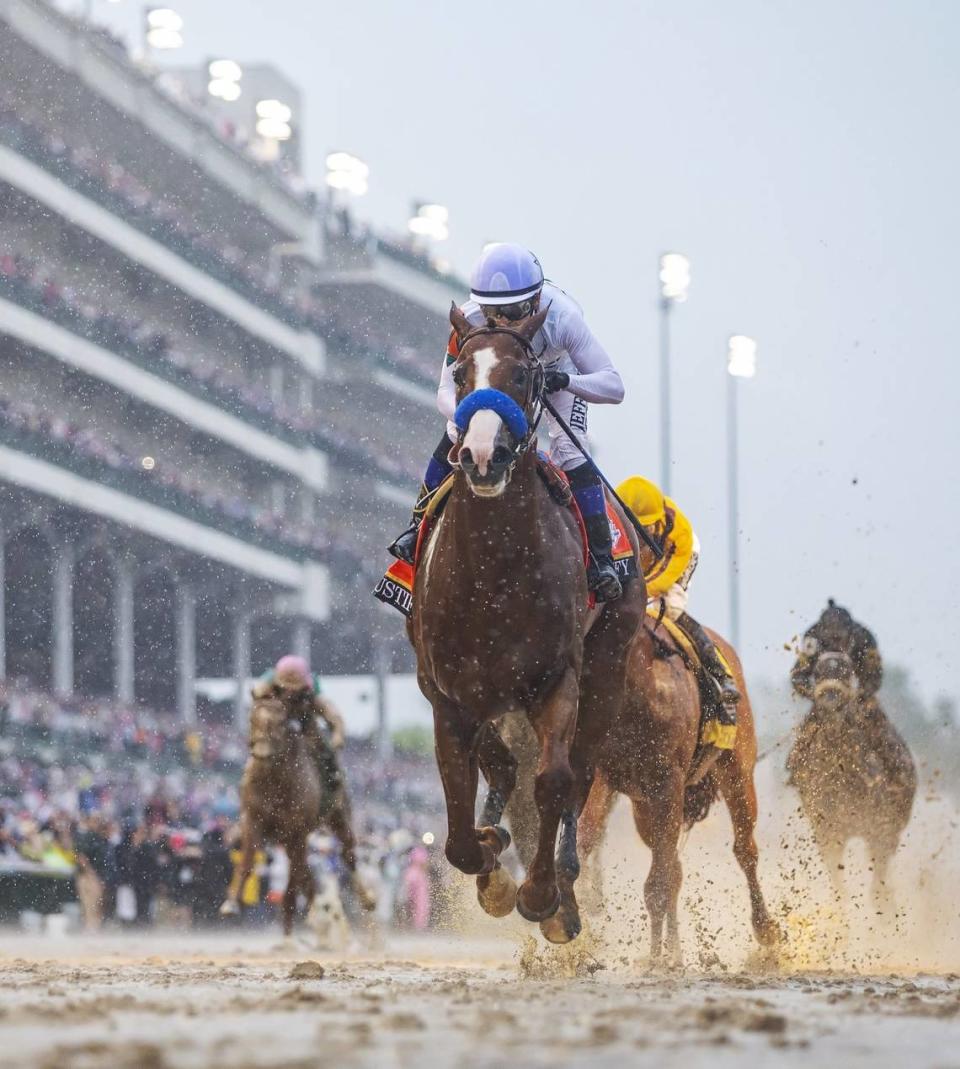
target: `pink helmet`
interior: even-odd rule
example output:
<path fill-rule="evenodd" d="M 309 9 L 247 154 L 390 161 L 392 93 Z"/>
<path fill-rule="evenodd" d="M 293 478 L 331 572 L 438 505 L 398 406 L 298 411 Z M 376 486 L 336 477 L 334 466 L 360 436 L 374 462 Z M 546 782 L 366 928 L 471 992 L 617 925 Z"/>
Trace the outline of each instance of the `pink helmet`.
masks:
<path fill-rule="evenodd" d="M 304 658 L 298 655 L 288 654 L 279 659 L 274 670 L 274 678 L 277 685 L 284 689 L 295 690 L 312 685 L 312 680 L 308 664 Z"/>

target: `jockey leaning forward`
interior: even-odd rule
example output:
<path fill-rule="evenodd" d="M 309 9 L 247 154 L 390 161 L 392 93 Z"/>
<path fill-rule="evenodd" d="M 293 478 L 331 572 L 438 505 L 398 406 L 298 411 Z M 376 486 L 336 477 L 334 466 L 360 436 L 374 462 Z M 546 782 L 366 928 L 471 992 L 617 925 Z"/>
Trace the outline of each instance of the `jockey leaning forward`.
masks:
<path fill-rule="evenodd" d="M 619 404 L 625 395 L 622 381 L 609 356 L 587 326 L 580 306 L 559 287 L 545 280 L 539 260 L 521 245 L 497 243 L 486 246 L 472 274 L 470 299 L 460 307 L 470 324 L 481 327 L 490 319 L 509 322 L 524 319 L 544 307 L 549 308 L 546 320 L 533 340 L 533 350 L 545 366 L 545 391 L 552 395 L 552 403 L 582 445 L 586 446 L 588 403 Z M 598 473 L 568 439 L 550 412 L 543 414 L 549 433 L 551 461 L 565 471 L 584 520 L 590 548 L 589 586 L 599 601 L 615 601 L 623 592 L 612 557 L 611 533 L 606 514 L 604 492 Z M 413 564 L 419 523 L 430 496 L 452 470 L 449 454 L 460 438 L 453 418 L 457 402 L 453 371 L 458 351 L 457 336 L 452 333 L 443 364 L 437 398 L 439 412 L 448 419 L 447 428 L 426 469 L 411 526 L 390 546 L 390 553 Z"/>
<path fill-rule="evenodd" d="M 353 873 L 356 868 L 356 845 L 344 776 L 337 755 L 345 740 L 343 720 L 335 708 L 321 693 L 319 677 L 310 673 L 305 658 L 289 654 L 280 658 L 275 666 L 259 677 L 253 688 L 253 698 L 276 698 L 282 702 L 289 717 L 299 723 L 309 753 L 317 768 L 325 801 L 323 819 L 340 842 L 344 864 Z M 319 729 L 321 718 L 329 728 L 329 737 Z"/>
<path fill-rule="evenodd" d="M 740 694 L 730 670 L 710 637 L 701 625 L 687 613 L 688 588 L 699 561 L 700 542 L 689 520 L 655 484 L 641 476 L 632 476 L 618 486 L 617 493 L 643 526 L 647 527 L 664 549 L 663 556 L 646 576 L 648 600 L 661 602 L 662 610 L 691 640 L 706 671 L 716 685 L 721 707 L 718 718 L 722 726 L 734 727 L 736 723 L 735 706 L 740 699 Z"/>

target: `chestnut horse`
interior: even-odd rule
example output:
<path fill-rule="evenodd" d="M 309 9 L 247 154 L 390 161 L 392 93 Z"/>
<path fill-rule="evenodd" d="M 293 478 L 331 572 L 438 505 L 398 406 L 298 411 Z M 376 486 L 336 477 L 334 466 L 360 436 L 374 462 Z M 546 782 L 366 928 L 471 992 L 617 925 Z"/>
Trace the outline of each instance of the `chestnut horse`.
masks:
<path fill-rule="evenodd" d="M 699 684 L 665 631 L 654 632 L 654 621 L 647 616 L 629 651 L 625 700 L 610 719 L 594 757 L 596 766 L 592 788 L 578 824 L 582 858 L 587 859 L 601 842 L 617 794 L 629 797 L 637 830 L 651 852 L 651 867 L 643 890 L 651 927 L 651 960 L 658 961 L 666 948 L 668 960 L 679 964 L 681 957 L 678 923 L 678 901 L 682 878 L 678 844 L 683 828 L 705 818 L 717 793 L 723 796 L 732 820 L 734 832 L 733 852 L 747 879 L 754 932 L 761 945 L 772 946 L 781 940 L 780 931 L 767 910 L 757 875 L 758 852 L 755 839 L 757 800 L 753 779 L 757 751 L 755 726 L 740 662 L 731 646 L 714 633 L 710 634 L 733 669 L 742 698 L 738 706 L 738 728 L 735 748 L 720 753 L 701 780 L 691 782 L 695 767 L 702 771 L 697 755 L 702 702 Z M 553 942 L 567 942 L 565 913 L 579 914 L 572 884 L 562 887 L 564 901 L 558 914 L 541 926 L 546 937 Z M 510 813 L 512 830 L 522 859 L 529 846 L 530 827 L 521 814 Z M 517 754 L 526 750 L 514 721 L 507 736 L 518 742 Z M 593 684 L 592 676 L 584 675 L 584 696 Z"/>
<path fill-rule="evenodd" d="M 542 921 L 556 913 L 560 900 L 557 870 L 571 886 L 579 870 L 576 844 L 577 816 L 589 789 L 595 730 L 622 696 L 627 648 L 642 619 L 645 594 L 642 580 L 627 584 L 623 598 L 598 610 L 589 608 L 581 531 L 572 510 L 556 505 L 536 470 L 535 432 L 544 372 L 530 344 L 546 317 L 547 309 L 509 326 L 492 320 L 475 329 L 454 306 L 450 317 L 460 343 L 455 373 L 462 437 L 451 453 L 459 467 L 449 499 L 421 550 L 409 633 L 416 652 L 419 686 L 433 707 L 436 749 L 448 814 L 447 859 L 462 872 L 478 876 L 479 901 L 486 911 L 501 917 L 516 907 L 527 920 Z M 523 711 L 536 733 L 538 753 L 533 794 L 539 818 L 538 842 L 520 891 L 498 860 L 510 837 L 498 824 L 515 783 L 516 763 L 492 722 L 509 711 Z M 490 786 L 479 829 L 474 818 L 479 766 Z M 586 702 L 580 699 L 581 674 L 592 664 L 596 682 Z M 569 910 L 564 920 L 571 939 L 579 930 L 579 919 Z"/>
<path fill-rule="evenodd" d="M 289 860 L 288 882 L 282 905 L 283 930 L 287 936 L 292 932 L 298 893 L 303 893 L 309 907 L 315 893 L 314 881 L 307 863 L 307 837 L 319 826 L 325 801 L 317 768 L 308 751 L 298 723 L 291 721 L 282 702 L 271 697 L 254 701 L 250 719 L 250 754 L 241 782 L 241 812 L 242 854 L 240 863 L 236 865 L 221 915 L 239 914 L 239 900 L 243 885 L 252 871 L 255 852 L 269 841 L 283 846 Z"/>
<path fill-rule="evenodd" d="M 888 879 L 889 864 L 909 820 L 917 786 L 916 768 L 908 747 L 873 698 L 862 700 L 856 691 L 854 665 L 848 653 L 820 651 L 813 668 L 813 706 L 799 727 L 786 764 L 791 782 L 800 795 L 802 810 L 810 823 L 818 850 L 838 899 L 843 896 L 842 857 L 848 840 L 861 837 L 868 847 L 872 871 L 872 894 L 877 910 L 889 918 L 893 899 Z"/>

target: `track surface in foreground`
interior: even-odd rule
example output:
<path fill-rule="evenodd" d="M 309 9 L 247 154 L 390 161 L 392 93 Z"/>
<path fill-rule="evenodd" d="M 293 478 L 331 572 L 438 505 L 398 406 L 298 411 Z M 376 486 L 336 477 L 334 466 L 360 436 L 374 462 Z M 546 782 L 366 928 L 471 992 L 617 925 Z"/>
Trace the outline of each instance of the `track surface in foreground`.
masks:
<path fill-rule="evenodd" d="M 285 948 L 274 936 L 165 936 L 161 934 L 54 940 L 7 935 L 0 943 L 0 1065 L 49 1069 L 179 1069 L 183 1067 L 378 1067 L 623 1066 L 795 1066 L 805 1065 L 960 1067 L 960 977 L 739 973 L 652 973 L 641 968 L 574 978 L 542 979 L 508 943 L 449 939 L 398 939 L 382 953 L 333 958 L 310 951 L 306 943 Z"/>

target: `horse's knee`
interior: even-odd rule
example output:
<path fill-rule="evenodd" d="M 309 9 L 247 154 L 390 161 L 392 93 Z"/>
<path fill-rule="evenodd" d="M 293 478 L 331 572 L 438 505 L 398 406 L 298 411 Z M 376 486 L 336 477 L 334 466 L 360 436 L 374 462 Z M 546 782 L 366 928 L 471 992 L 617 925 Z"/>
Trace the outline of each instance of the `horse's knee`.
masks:
<path fill-rule="evenodd" d="M 538 807 L 567 803 L 574 783 L 572 770 L 568 761 L 552 765 L 537 774 L 535 784 L 535 797 Z"/>

